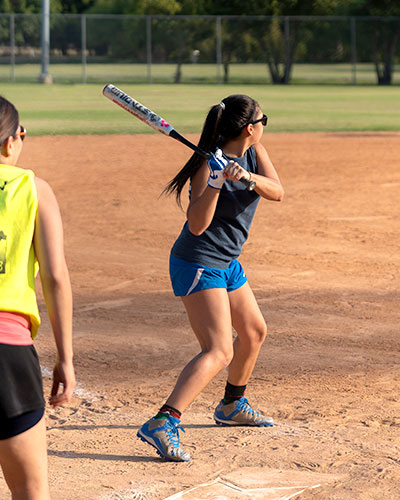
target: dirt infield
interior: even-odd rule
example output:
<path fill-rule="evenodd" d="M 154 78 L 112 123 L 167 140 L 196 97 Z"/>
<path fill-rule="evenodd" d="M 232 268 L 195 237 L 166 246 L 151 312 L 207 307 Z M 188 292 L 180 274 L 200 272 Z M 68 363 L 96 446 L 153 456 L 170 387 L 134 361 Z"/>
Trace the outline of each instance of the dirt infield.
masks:
<path fill-rule="evenodd" d="M 246 394 L 253 405 L 275 418 L 276 426 L 270 429 L 222 428 L 215 426 L 211 415 L 224 389 L 225 373 L 214 379 L 183 416 L 182 445 L 193 455 L 191 464 L 166 464 L 135 436 L 138 426 L 153 414 L 168 395 L 182 366 L 199 351 L 180 301 L 172 296 L 168 275 L 168 252 L 185 219 L 172 198 L 158 197 L 163 187 L 190 154 L 183 146 L 160 135 L 132 136 L 93 136 L 28 138 L 19 165 L 32 169 L 51 184 L 61 205 L 66 235 L 66 249 L 75 297 L 75 345 L 78 386 L 73 403 L 59 410 L 47 409 L 50 479 L 53 500 L 135 499 L 158 500 L 248 466 L 262 474 L 270 469 L 332 475 L 335 479 L 298 495 L 300 500 L 394 500 L 400 497 L 400 429 L 399 244 L 400 133 L 314 134 L 266 134 L 264 140 L 286 190 L 283 203 L 261 201 L 241 260 L 268 324 L 269 333 Z M 46 314 L 37 341 L 48 396 L 54 348 Z M 4 481 L 0 481 L 0 498 L 7 498 Z"/>

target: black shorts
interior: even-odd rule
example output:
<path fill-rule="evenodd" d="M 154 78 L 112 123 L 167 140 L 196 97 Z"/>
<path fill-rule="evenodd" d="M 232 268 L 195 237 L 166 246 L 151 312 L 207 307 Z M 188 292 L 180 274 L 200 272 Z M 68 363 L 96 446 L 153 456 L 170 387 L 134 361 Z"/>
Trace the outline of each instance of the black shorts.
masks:
<path fill-rule="evenodd" d="M 44 409 L 45 405 L 43 394 L 42 377 L 38 357 L 35 349 L 33 345 L 23 346 L 17 346 L 5 344 L 0 344 L 0 423 L 35 410 Z"/>
<path fill-rule="evenodd" d="M 39 422 L 42 418 L 44 414 L 44 408 L 28 412 L 18 416 L 4 419 L 0 418 L 0 440 L 8 439 L 24 432 L 31 428 Z"/>

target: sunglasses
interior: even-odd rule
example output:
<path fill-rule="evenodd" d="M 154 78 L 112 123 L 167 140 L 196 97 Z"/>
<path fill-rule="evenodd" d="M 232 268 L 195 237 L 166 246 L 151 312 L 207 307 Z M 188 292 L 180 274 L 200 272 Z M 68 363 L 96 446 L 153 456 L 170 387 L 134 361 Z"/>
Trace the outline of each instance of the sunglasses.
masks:
<path fill-rule="evenodd" d="M 23 141 L 27 133 L 27 132 L 26 128 L 22 125 L 20 123 L 20 132 L 17 133 L 12 137 L 17 138 L 18 136 L 22 139 L 20 140 Z"/>
<path fill-rule="evenodd" d="M 267 115 L 263 114 L 263 116 L 259 119 L 252 121 L 249 122 L 249 124 L 253 124 L 253 125 L 259 122 L 261 122 L 263 126 L 266 126 L 268 121 L 268 119 Z"/>

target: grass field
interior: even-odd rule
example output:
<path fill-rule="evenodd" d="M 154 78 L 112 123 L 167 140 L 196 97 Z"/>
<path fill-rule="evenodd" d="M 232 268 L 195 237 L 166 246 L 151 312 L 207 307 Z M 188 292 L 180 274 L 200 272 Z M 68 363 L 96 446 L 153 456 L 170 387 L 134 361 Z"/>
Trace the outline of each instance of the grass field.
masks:
<path fill-rule="evenodd" d="M 50 64 L 49 70 L 55 83 L 98 83 L 111 77 L 121 82 L 130 83 L 147 83 L 150 75 L 152 83 L 174 83 L 177 66 L 173 64 L 152 64 L 149 76 L 147 64 L 121 64 L 92 62 L 90 59 L 84 68 L 80 61 L 65 63 Z M 293 64 L 291 84 L 337 84 L 348 85 L 353 83 L 353 69 L 355 70 L 356 84 L 374 85 L 378 81 L 373 63 L 359 63 L 354 68 L 350 64 L 342 63 L 335 64 Z M 230 64 L 229 69 L 229 84 L 266 84 L 271 83 L 270 76 L 265 63 L 248 63 L 246 64 Z M 216 64 L 182 64 L 181 69 L 181 83 L 214 84 L 219 82 L 222 78 L 222 67 L 219 76 Z M 27 83 L 36 83 L 40 70 L 40 61 L 33 64 L 16 64 L 13 71 L 13 76 L 16 82 Z M 3 63 L 0 67 L 0 79 L 9 81 L 12 75 L 11 66 Z M 393 76 L 393 84 L 400 84 L 400 66 L 395 64 Z"/>
<path fill-rule="evenodd" d="M 255 98 L 269 117 L 268 132 L 327 131 L 388 131 L 399 130 L 399 115 L 396 103 L 400 97 L 400 87 L 354 86 L 317 86 L 291 85 L 287 86 L 255 85 L 184 85 L 148 84 L 134 85 L 108 79 L 102 83 L 113 83 L 172 123 L 178 131 L 189 133 L 200 132 L 206 113 L 211 105 L 232 93 L 246 93 Z M 20 111 L 21 121 L 28 129 L 30 135 L 74 134 L 152 133 L 151 129 L 112 103 L 102 95 L 103 84 L 52 85 L 1 83 L 0 93 L 14 102 Z"/>

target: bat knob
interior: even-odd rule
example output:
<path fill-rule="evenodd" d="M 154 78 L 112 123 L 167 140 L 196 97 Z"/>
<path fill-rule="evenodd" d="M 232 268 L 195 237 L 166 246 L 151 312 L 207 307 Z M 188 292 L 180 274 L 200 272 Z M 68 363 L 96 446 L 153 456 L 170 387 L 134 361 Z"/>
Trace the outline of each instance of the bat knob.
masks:
<path fill-rule="evenodd" d="M 241 178 L 240 181 L 247 189 L 248 191 L 252 191 L 254 190 L 256 186 L 256 182 L 254 180 L 250 180 L 243 178 Z"/>

